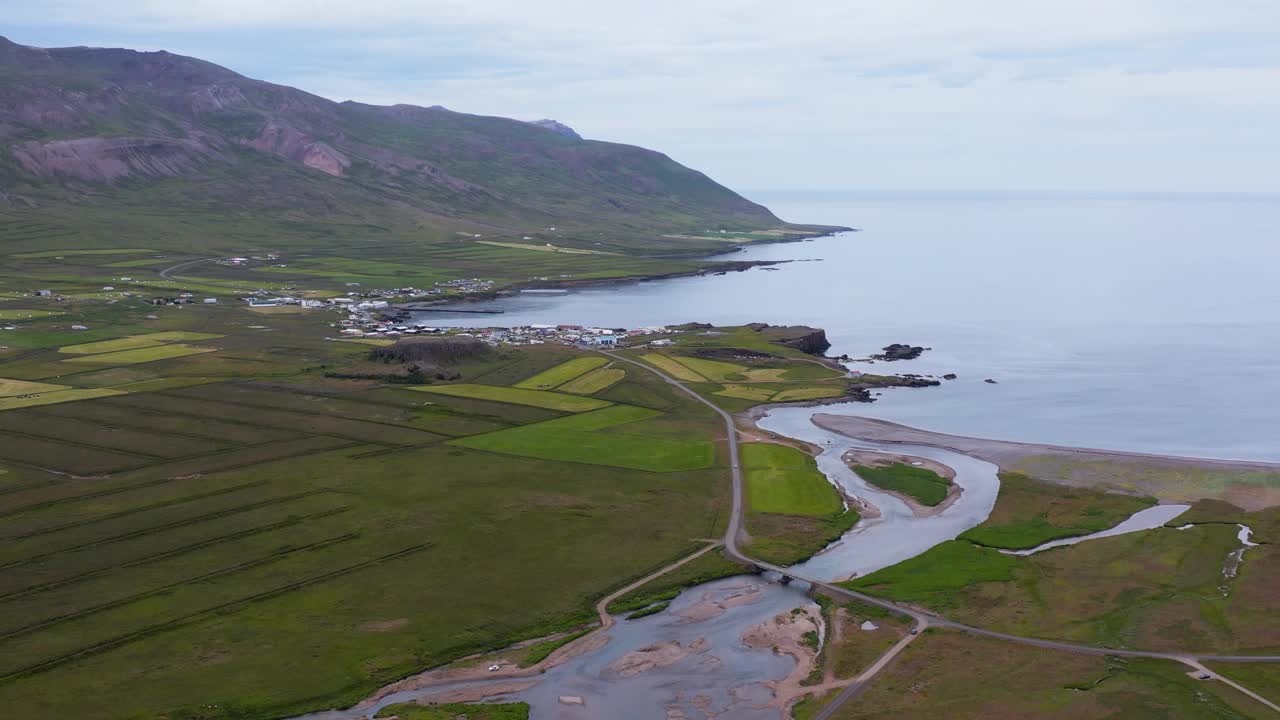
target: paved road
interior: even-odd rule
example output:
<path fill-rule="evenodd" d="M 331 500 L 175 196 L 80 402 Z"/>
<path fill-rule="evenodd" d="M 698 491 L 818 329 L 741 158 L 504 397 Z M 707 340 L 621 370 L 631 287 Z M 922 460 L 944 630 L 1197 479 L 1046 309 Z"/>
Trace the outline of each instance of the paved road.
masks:
<path fill-rule="evenodd" d="M 743 483 L 736 426 L 731 415 L 669 375 L 651 366 L 608 351 L 599 351 L 615 359 L 636 365 L 657 375 L 667 382 L 710 408 L 720 416 L 725 424 L 730 456 L 733 500 L 731 515 L 724 538 L 724 546 L 728 555 L 737 560 L 805 582 L 831 595 L 855 600 L 910 617 L 914 622 L 913 630 L 922 631 L 928 627 L 942 627 L 987 637 L 1053 650 L 1100 656 L 1106 655 L 1163 659 L 1200 667 L 1199 662 L 1280 662 L 1280 655 L 1258 656 L 1209 655 L 1190 653 L 1172 653 L 1116 649 L 1021 636 L 974 627 L 825 582 L 798 575 L 787 569 L 752 558 L 741 551 L 737 544 L 742 532 L 743 512 Z M 892 648 L 846 689 L 816 717 L 827 718 L 845 701 L 854 696 L 917 635 L 908 634 L 904 640 Z"/>

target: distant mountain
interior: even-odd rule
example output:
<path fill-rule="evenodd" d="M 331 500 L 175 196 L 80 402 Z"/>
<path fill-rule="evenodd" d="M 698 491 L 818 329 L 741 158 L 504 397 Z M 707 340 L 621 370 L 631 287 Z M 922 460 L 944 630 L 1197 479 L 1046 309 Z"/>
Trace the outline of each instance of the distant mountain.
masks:
<path fill-rule="evenodd" d="M 407 105 L 382 106 L 333 101 L 293 88 L 252 79 L 205 61 L 170 53 L 82 47 L 49 49 L 21 46 L 0 37 L 0 203 L 44 204 L 174 206 L 212 209 L 306 211 L 311 218 L 333 213 L 376 219 L 381 212 L 466 220 L 501 226 L 556 225 L 590 227 L 609 224 L 630 232 L 783 227 L 771 212 L 660 153 L 638 147 L 583 139 L 566 125 L 550 120 L 527 122 Z"/>

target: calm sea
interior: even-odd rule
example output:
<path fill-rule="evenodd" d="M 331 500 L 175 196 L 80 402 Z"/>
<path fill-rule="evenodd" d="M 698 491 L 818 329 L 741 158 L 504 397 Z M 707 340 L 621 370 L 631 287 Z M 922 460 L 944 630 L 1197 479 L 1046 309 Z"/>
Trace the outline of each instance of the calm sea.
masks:
<path fill-rule="evenodd" d="M 569 323 L 627 327 L 684 322 L 805 324 L 826 328 L 834 353 L 861 357 L 893 341 L 932 347 L 920 360 L 858 368 L 960 376 L 939 389 L 887 391 L 863 413 L 929 429 L 979 436 L 1162 453 L 1280 461 L 1280 197 L 1044 197 L 981 195 L 767 195 L 756 196 L 787 220 L 853 225 L 862 231 L 800 243 L 754 247 L 734 258 L 793 260 L 777 269 L 598 288 L 559 294 L 524 294 L 489 305 L 507 311 L 501 316 L 427 314 L 421 318 L 436 325 Z"/>

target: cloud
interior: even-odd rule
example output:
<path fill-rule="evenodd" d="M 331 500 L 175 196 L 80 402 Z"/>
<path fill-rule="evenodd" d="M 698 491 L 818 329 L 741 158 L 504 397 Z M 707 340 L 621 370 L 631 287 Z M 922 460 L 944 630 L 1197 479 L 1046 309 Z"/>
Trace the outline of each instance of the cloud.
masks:
<path fill-rule="evenodd" d="M 1038 0 L 938 0 L 767 2 L 760 0 L 653 0 L 643 3 L 572 0 L 363 0 L 357 3 L 322 0 L 115 0 L 9 0 L 5 22 L 15 41 L 37 44 L 104 44 L 168 49 L 209 59 L 255 77 L 297 86 L 336 99 L 445 105 L 458 110 L 526 118 L 557 117 L 592 137 L 650 145 L 738 187 L 963 187 L 1158 190 L 1280 189 L 1265 159 L 1278 149 L 1268 130 L 1280 122 L 1280 103 L 1272 90 L 1280 79 L 1280 4 L 1250 0 L 1077 0 L 1067 3 Z"/>

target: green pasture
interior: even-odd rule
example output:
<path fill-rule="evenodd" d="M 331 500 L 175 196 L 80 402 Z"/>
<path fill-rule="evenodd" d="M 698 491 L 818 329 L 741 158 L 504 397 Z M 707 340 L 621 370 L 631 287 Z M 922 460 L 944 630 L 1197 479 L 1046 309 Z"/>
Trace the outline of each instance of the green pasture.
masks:
<path fill-rule="evenodd" d="M 427 393 L 449 395 L 544 408 L 568 412 L 584 412 L 608 406 L 609 402 L 596 399 L 550 392 L 520 388 L 470 384 L 416 386 L 410 389 Z"/>
<path fill-rule="evenodd" d="M 924 505 L 932 507 L 938 505 L 947 497 L 951 484 L 948 479 L 931 470 L 902 463 L 893 463 L 887 466 L 879 467 L 857 465 L 852 468 L 862 479 L 875 486 L 909 496 Z"/>
<path fill-rule="evenodd" d="M 203 353 L 216 352 L 218 348 L 209 348 L 193 346 L 182 344 L 169 344 L 165 345 L 144 346 L 133 349 L 90 355 L 83 355 L 63 360 L 62 362 L 113 365 L 127 365 L 151 362 Z"/>
<path fill-rule="evenodd" d="M 599 368 L 586 373 L 556 388 L 561 392 L 582 395 L 592 395 L 608 388 L 624 379 L 626 375 L 625 370 L 618 368 Z"/>
<path fill-rule="evenodd" d="M 547 390 L 554 389 L 608 363 L 608 358 L 591 356 L 574 358 L 517 383 L 513 387 L 517 388 L 535 390 Z"/>
<path fill-rule="evenodd" d="M 843 507 L 839 493 L 817 468 L 813 459 L 802 451 L 791 447 L 764 443 L 745 443 L 740 445 L 740 454 L 746 480 L 748 502 L 752 511 L 798 515 L 825 516 L 841 512 Z"/>
<path fill-rule="evenodd" d="M 641 356 L 642 359 L 678 380 L 690 382 L 701 382 L 707 379 L 671 356 L 658 353 L 648 353 Z"/>

